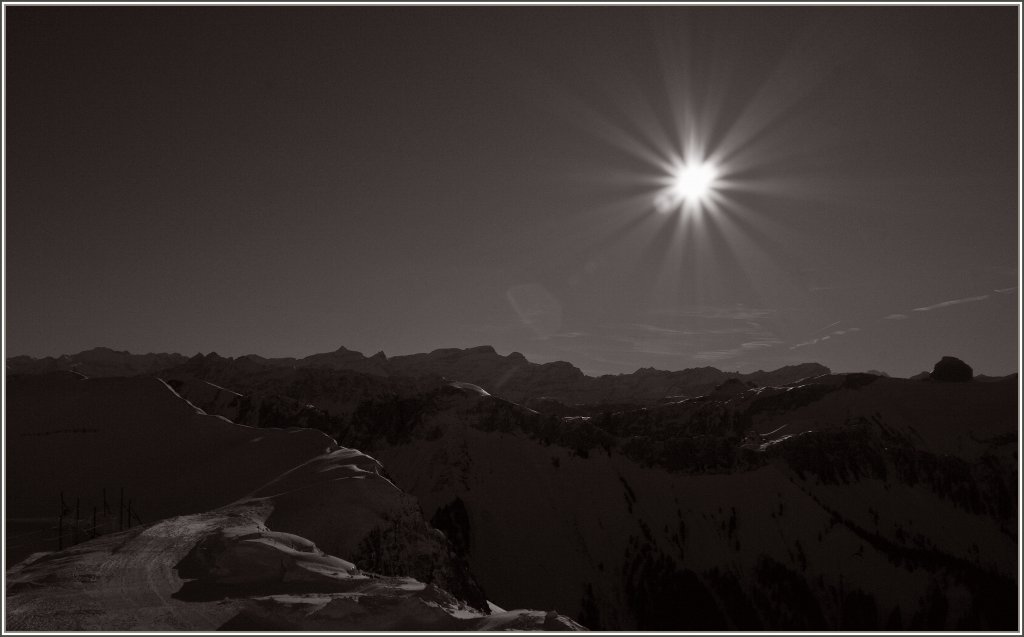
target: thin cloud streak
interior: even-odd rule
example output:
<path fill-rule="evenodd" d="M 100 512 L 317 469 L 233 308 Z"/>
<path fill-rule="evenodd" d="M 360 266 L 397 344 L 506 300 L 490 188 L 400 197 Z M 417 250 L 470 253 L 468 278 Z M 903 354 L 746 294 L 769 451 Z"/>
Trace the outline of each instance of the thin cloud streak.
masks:
<path fill-rule="evenodd" d="M 715 351 L 701 352 L 693 355 L 692 358 L 699 361 L 715 361 L 724 360 L 735 357 L 739 353 L 734 350 L 723 350 L 721 351 Z"/>
<path fill-rule="evenodd" d="M 824 331 L 841 323 L 843 321 L 836 321 L 832 323 L 821 328 L 817 330 L 811 334 L 812 336 L 816 334 L 820 333 Z"/>
<path fill-rule="evenodd" d="M 674 309 L 656 309 L 651 311 L 652 314 L 684 318 L 690 317 L 713 319 L 754 320 L 768 318 L 776 315 L 777 311 L 773 309 L 763 308 L 729 307 L 696 307 L 698 308 Z"/>
<path fill-rule="evenodd" d="M 770 348 L 785 342 L 769 333 L 764 336 L 748 342 L 742 343 L 739 347 L 720 350 L 712 350 L 699 352 L 691 357 L 696 360 L 706 361 L 711 360 L 721 360 L 734 358 L 742 354 L 749 354 L 753 351 Z"/>
<path fill-rule="evenodd" d="M 947 301 L 924 307 L 915 308 L 911 311 L 920 312 L 930 311 L 932 310 L 951 306 L 961 304 L 981 301 L 989 298 L 989 295 L 984 295 Z"/>
<path fill-rule="evenodd" d="M 684 331 L 647 324 L 633 323 L 625 327 L 631 327 L 640 331 L 649 332 L 657 334 L 673 335 L 686 333 Z"/>
<path fill-rule="evenodd" d="M 926 312 L 962 304 L 984 301 L 990 298 L 990 294 L 985 294 L 946 301 L 923 307 L 914 308 L 912 312 Z M 833 337 L 843 335 L 847 333 L 861 331 L 861 329 L 856 327 L 843 330 L 838 330 L 824 336 L 803 341 L 788 348 L 792 350 L 799 348 L 814 345 L 829 340 Z M 910 315 L 902 313 L 892 313 L 878 320 L 893 320 L 898 321 L 911 319 Z M 1016 287 L 996 289 L 993 292 L 1005 294 L 1016 291 Z M 840 323 L 842 321 L 838 321 L 811 334 L 811 336 Z"/>
<path fill-rule="evenodd" d="M 791 350 L 820 343 L 835 337 L 842 336 L 849 333 L 853 333 L 863 331 L 858 327 L 853 327 L 840 330 L 836 330 L 824 336 L 808 340 L 797 344 L 790 347 Z"/>

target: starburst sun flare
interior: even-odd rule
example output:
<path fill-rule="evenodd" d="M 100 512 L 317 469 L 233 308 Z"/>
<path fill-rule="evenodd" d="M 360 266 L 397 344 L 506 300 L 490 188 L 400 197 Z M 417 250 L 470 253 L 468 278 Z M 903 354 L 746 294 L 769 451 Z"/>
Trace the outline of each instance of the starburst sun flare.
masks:
<path fill-rule="evenodd" d="M 710 208 L 718 188 L 721 186 L 721 170 L 717 164 L 709 160 L 693 160 L 688 162 L 677 161 L 667 168 L 661 180 L 663 186 L 655 202 L 656 208 L 663 212 L 679 211 L 683 210 L 697 212 Z"/>
<path fill-rule="evenodd" d="M 707 197 L 714 187 L 718 172 L 717 168 L 709 162 L 702 162 L 677 166 L 672 175 L 673 182 L 671 187 L 674 195 L 684 203 L 689 201 L 700 202 Z"/>

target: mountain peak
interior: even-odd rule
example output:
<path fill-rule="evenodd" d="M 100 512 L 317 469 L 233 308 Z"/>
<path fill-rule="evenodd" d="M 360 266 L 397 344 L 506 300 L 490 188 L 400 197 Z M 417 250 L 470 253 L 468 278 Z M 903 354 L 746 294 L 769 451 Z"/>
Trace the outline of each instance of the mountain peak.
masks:
<path fill-rule="evenodd" d="M 114 350 L 114 349 L 102 346 L 98 346 L 90 349 L 84 350 L 77 355 L 80 355 L 93 353 L 112 354 L 124 354 L 126 355 L 130 353 L 127 351 Z"/>
<path fill-rule="evenodd" d="M 941 360 L 935 364 L 930 376 L 934 380 L 946 382 L 964 382 L 972 380 L 973 376 L 973 369 L 963 361 L 953 356 L 943 356 Z"/>

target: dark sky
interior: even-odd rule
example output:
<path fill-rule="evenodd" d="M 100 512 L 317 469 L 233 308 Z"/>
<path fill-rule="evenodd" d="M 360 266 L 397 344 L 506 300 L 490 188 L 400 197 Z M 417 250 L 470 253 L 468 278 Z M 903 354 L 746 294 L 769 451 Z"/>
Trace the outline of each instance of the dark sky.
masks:
<path fill-rule="evenodd" d="M 486 344 L 539 361 L 568 360 L 593 373 L 704 366 L 746 371 L 814 360 L 840 371 L 878 369 L 902 376 L 930 368 L 943 355 L 956 355 L 986 374 L 1017 372 L 1019 328 L 1018 7 L 485 7 L 6 7 L 6 353 L 56 356 L 100 345 L 140 352 L 306 355 L 339 347 L 398 354 Z M 690 214 L 655 208 L 664 159 L 681 154 L 697 138 L 719 164 L 718 204 Z"/>

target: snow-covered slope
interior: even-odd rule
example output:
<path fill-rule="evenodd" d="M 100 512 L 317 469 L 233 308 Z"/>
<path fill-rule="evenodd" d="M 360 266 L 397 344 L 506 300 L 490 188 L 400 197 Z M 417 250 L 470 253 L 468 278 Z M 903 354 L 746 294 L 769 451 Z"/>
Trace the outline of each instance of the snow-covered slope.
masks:
<path fill-rule="evenodd" d="M 491 613 L 486 598 L 452 545 L 423 519 L 418 501 L 393 485 L 377 460 L 353 449 L 339 448 L 327 435 L 311 429 L 256 429 L 205 414 L 155 378 L 84 379 L 72 373 L 15 378 L 8 385 L 8 524 L 6 626 L 16 630 L 159 630 L 235 628 L 329 630 L 390 629 L 579 628 L 563 616 L 531 611 Z M 60 498 L 84 511 L 77 525 L 69 507 L 61 518 L 63 550 L 55 552 Z M 133 500 L 134 512 L 129 525 L 119 501 L 122 485 Z M 103 515 L 103 489 L 114 514 Z M 93 505 L 100 513 L 94 524 Z"/>
<path fill-rule="evenodd" d="M 7 381 L 6 439 L 7 520 L 39 520 L 44 527 L 56 526 L 61 494 L 71 510 L 78 498 L 81 519 L 91 518 L 93 506 L 102 517 L 105 505 L 116 514 L 124 490 L 124 504 L 132 499 L 134 515 L 145 523 L 173 515 L 200 512 L 233 501 L 298 464 L 338 446 L 330 437 L 314 429 L 256 429 L 235 424 L 217 416 L 206 415 L 179 397 L 162 380 L 147 377 L 82 379 L 78 374 L 58 372 L 50 375 L 9 377 Z M 55 549 L 56 541 L 25 548 L 14 542 L 14 559 L 27 550 Z M 65 525 L 74 514 L 73 510 L 65 514 Z"/>
<path fill-rule="evenodd" d="M 496 604 L 556 607 L 591 628 L 656 629 L 1012 628 L 1016 621 L 1016 384 L 1009 382 L 946 385 L 840 374 L 786 387 L 719 391 L 703 398 L 596 419 L 551 420 L 476 392 L 455 390 L 436 396 L 402 440 L 378 440 L 373 452 L 389 466 L 395 483 L 419 497 L 427 516 L 469 552 L 471 569 Z"/>
<path fill-rule="evenodd" d="M 407 577 L 388 577 L 362 571 L 351 562 L 328 555 L 304 537 L 269 530 L 265 523 L 266 504 L 243 503 L 206 513 L 174 517 L 157 523 L 101 537 L 59 553 L 39 553 L 7 572 L 6 629 L 19 631 L 238 630 L 473 630 L 514 629 L 575 630 L 580 627 L 558 614 L 524 610 L 491 612 L 473 608 L 442 589 Z"/>
<path fill-rule="evenodd" d="M 398 486 L 418 496 L 427 515 L 469 554 L 472 571 L 497 603 L 555 607 L 596 628 L 665 628 L 1006 627 L 1010 622 L 1017 536 L 1015 493 L 1018 431 L 1015 381 L 949 383 L 883 378 L 869 374 L 823 375 L 788 385 L 760 387 L 732 378 L 705 396 L 622 412 L 594 410 L 595 417 L 557 418 L 511 404 L 464 383 L 450 383 L 414 395 L 374 396 L 335 416 L 333 398 L 306 384 L 302 398 L 323 409 L 331 434 L 370 449 L 387 463 Z M 778 577 L 799 593 L 795 607 L 780 611 L 770 599 L 797 594 L 775 589 Z M 674 595 L 688 591 L 704 601 L 670 614 Z"/>

